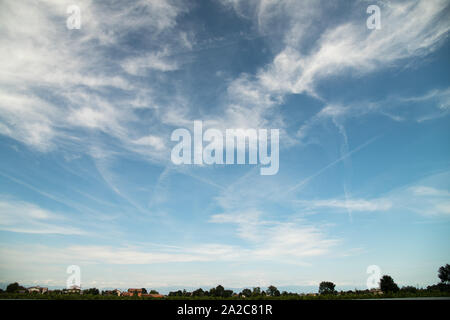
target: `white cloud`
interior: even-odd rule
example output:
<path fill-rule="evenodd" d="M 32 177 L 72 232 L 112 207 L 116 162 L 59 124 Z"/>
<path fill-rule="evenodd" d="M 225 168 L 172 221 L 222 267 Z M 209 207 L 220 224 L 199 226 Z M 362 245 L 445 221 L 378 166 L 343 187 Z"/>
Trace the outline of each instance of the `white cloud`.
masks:
<path fill-rule="evenodd" d="M 353 212 L 403 212 L 405 211 L 431 217 L 441 217 L 450 214 L 450 192 L 447 190 L 423 185 L 422 183 L 441 179 L 449 174 L 446 173 L 429 177 L 413 186 L 403 187 L 391 191 L 381 198 L 369 199 L 343 199 L 339 198 L 331 199 L 307 200 L 293 200 L 302 207 L 310 209 L 315 209 L 318 213 L 322 210 L 338 210 Z"/>
<path fill-rule="evenodd" d="M 373 211 L 384 211 L 388 210 L 392 207 L 392 203 L 387 199 L 373 199 L 369 200 L 365 199 L 329 199 L 325 200 L 300 200 L 296 202 L 300 204 L 310 208 L 319 208 L 344 209 L 352 211 L 372 212 Z"/>
<path fill-rule="evenodd" d="M 66 29 L 67 7 L 73 2 L 48 0 L 37 2 L 18 2 L 10 1 L 3 3 L 0 12 L 0 46 L 5 49 L 0 52 L 0 83 L 3 89 L 0 95 L 0 133 L 22 142 L 41 151 L 48 151 L 55 147 L 63 148 L 70 144 L 70 151 L 76 146 L 78 151 L 87 152 L 99 141 L 93 141 L 82 129 L 102 131 L 108 137 L 116 140 L 118 148 L 147 155 L 151 152 L 137 147 L 132 143 L 136 136 L 141 136 L 142 121 L 136 114 L 136 109 L 155 108 L 151 89 L 139 81 L 131 80 L 126 72 L 117 72 L 123 64 L 137 72 L 142 69 L 175 70 L 178 65 L 177 59 L 167 57 L 173 46 L 180 44 L 184 47 L 189 46 L 188 30 L 184 31 L 184 38 L 174 29 L 179 15 L 189 9 L 182 1 L 162 0 L 152 1 L 114 2 L 107 6 L 101 3 L 85 0 L 76 3 L 80 6 L 82 23 L 80 31 Z M 130 55 L 114 57 L 109 54 L 118 50 L 124 37 L 146 30 L 145 35 L 152 37 L 152 50 L 146 50 L 145 56 L 140 52 L 132 52 L 138 58 L 129 60 Z"/>
<path fill-rule="evenodd" d="M 78 264 L 100 264 L 123 265 L 138 265 L 162 263 L 176 263 L 216 261 L 240 259 L 241 255 L 234 247 L 220 244 L 206 244 L 188 248 L 176 247 L 147 248 L 140 246 L 116 246 L 94 245 L 71 245 L 59 248 L 42 245 L 36 246 L 24 246 L 21 250 L 15 251 L 14 255 L 20 255 L 22 260 L 28 258 L 28 262 L 49 264 L 69 264 L 75 261 Z M 7 257 L 14 254 L 6 252 L 2 257 Z M 3 249 L 4 252 L 10 249 Z M 31 256 L 30 252 L 35 252 Z"/>
<path fill-rule="evenodd" d="M 108 114 L 107 110 L 98 108 L 99 109 L 95 109 L 91 107 L 81 107 L 81 108 L 73 110 L 72 114 L 69 117 L 69 122 L 73 124 L 73 125 L 85 127 L 93 129 L 100 129 L 106 131 L 109 126 L 114 125 L 115 119 L 114 115 Z M 112 108 L 110 111 L 115 112 Z"/>
<path fill-rule="evenodd" d="M 212 218 L 211 222 L 221 223 L 237 223 L 240 230 L 239 236 L 251 242 L 250 247 L 213 243 L 178 247 L 168 246 L 137 246 L 71 245 L 60 248 L 41 245 L 37 246 L 26 246 L 16 250 L 12 247 L 0 249 L 5 260 L 14 259 L 36 264 L 71 264 L 75 262 L 80 264 L 141 265 L 167 263 L 214 262 L 221 261 L 235 262 L 274 261 L 281 263 L 307 264 L 305 259 L 322 255 L 329 253 L 330 248 L 336 245 L 339 241 L 335 239 L 325 239 L 323 233 L 315 227 L 287 222 L 283 223 L 274 222 L 257 219 L 251 227 L 246 227 L 246 218 L 236 222 L 232 222 L 225 216 Z M 50 214 L 37 208 L 33 207 L 27 212 L 27 218 L 32 217 L 36 220 L 48 220 Z M 42 229 L 42 233 L 66 233 L 71 234 L 69 230 L 55 228 Z M 6 212 L 1 204 L 1 213 Z M 17 232 L 32 232 L 30 230 Z M 23 205 L 19 208 L 27 207 Z"/>
<path fill-rule="evenodd" d="M 93 130 L 100 130 L 118 140 L 122 146 L 130 151 L 146 154 L 142 148 L 128 147 L 138 137 L 143 135 L 138 124 L 142 124 L 134 109 L 146 107 L 162 110 L 154 114 L 153 120 L 160 127 L 191 124 L 193 109 L 188 100 L 180 111 L 178 106 L 155 107 L 155 97 L 147 94 L 158 95 L 158 90 L 153 91 L 130 75 L 145 75 L 157 82 L 161 80 L 153 71 L 175 71 L 183 65 L 174 47 L 192 50 L 195 36 L 188 30 L 175 30 L 179 16 L 189 10 L 189 6 L 179 0 L 137 1 L 130 3 L 114 2 L 109 7 L 87 0 L 79 2 L 82 12 L 82 28 L 76 31 L 58 27 L 58 23 L 65 22 L 66 8 L 70 1 L 48 1 L 39 3 L 6 2 L 3 6 L 0 22 L 3 29 L 0 45 L 7 50 L 0 52 L 0 82 L 12 94 L 23 100 L 43 88 L 54 94 L 34 95 L 46 105 L 39 110 L 40 124 L 17 112 L 14 121 L 5 115 L 0 115 L 0 132 L 43 151 L 50 150 L 57 140 L 77 137 L 83 146 L 84 136 L 73 131 L 68 136 L 64 130 L 83 127 Z M 407 57 L 425 55 L 439 45 L 443 36 L 448 30 L 448 24 L 441 16 L 446 1 L 411 1 L 400 4 L 387 4 L 383 6 L 383 29 L 370 33 L 359 20 L 337 25 L 323 19 L 332 5 L 323 2 L 321 6 L 312 1 L 289 1 L 279 2 L 266 0 L 249 3 L 240 1 L 222 1 L 249 19 L 254 19 L 260 34 L 268 36 L 269 42 L 277 53 L 271 62 L 253 75 L 243 74 L 230 82 L 227 91 L 229 101 L 223 104 L 223 115 L 205 115 L 205 121 L 215 126 L 248 128 L 271 127 L 281 129 L 282 143 L 289 146 L 296 142 L 282 129 L 286 126 L 281 115 L 274 107 L 283 103 L 286 94 L 305 93 L 315 95 L 315 85 L 322 80 L 346 70 L 354 70 L 357 74 L 374 71 Z M 151 50 L 132 52 L 121 58 L 113 58 L 106 53 L 112 50 L 128 35 L 144 29 L 152 40 Z M 34 103 L 30 104 L 17 100 L 10 108 L 27 108 L 27 112 L 39 109 Z M 111 87 L 126 93 L 129 98 L 118 99 L 107 90 Z M 55 109 L 70 117 L 65 121 L 63 116 L 56 116 Z M 448 110 L 445 98 L 440 105 L 442 110 Z M 158 136 L 162 130 L 158 129 L 150 135 Z M 122 67 L 124 72 L 110 72 Z M 15 122 L 20 122 L 19 127 L 11 124 Z M 323 21 L 318 28 L 316 21 Z"/>
<path fill-rule="evenodd" d="M 2 90 L 0 92 L 0 119 L 3 120 L 0 127 L 0 133 L 4 134 L 20 141 L 26 144 L 35 146 L 39 150 L 44 151 L 49 150 L 52 146 L 51 140 L 55 134 L 55 129 L 52 120 L 61 115 L 55 106 L 32 95 L 13 93 L 8 93 Z"/>
<path fill-rule="evenodd" d="M 308 224 L 303 221 L 297 222 L 285 222 L 266 220 L 261 219 L 261 213 L 257 211 L 243 211 L 245 212 L 230 213 L 213 215 L 210 220 L 211 223 L 231 223 L 237 226 L 236 232 L 238 237 L 249 242 L 251 250 L 246 252 L 247 258 L 242 257 L 242 259 L 266 259 L 271 260 L 275 259 L 292 263 L 305 263 L 307 258 L 319 256 L 329 253 L 330 249 L 339 243 L 339 239 L 329 239 L 320 228 Z"/>
<path fill-rule="evenodd" d="M 151 135 L 147 136 L 145 136 L 133 141 L 135 144 L 143 146 L 149 146 L 154 148 L 157 150 L 163 150 L 165 147 L 164 141 L 160 137 Z"/>
<path fill-rule="evenodd" d="M 446 197 L 450 197 L 450 192 L 446 190 L 440 190 L 432 187 L 424 186 L 413 186 L 415 187 L 411 187 L 411 190 L 415 196 L 429 196 Z"/>
<path fill-rule="evenodd" d="M 17 201 L 13 201 L 6 199 L 0 199 L 0 229 L 6 231 L 24 233 L 49 234 L 78 235 L 84 234 L 86 233 L 77 228 L 64 226 L 68 222 L 63 216 L 41 208 L 33 204 Z"/>
<path fill-rule="evenodd" d="M 443 189 L 424 185 L 420 182 L 419 184 L 408 188 L 393 192 L 392 196 L 398 203 L 400 205 L 407 208 L 413 212 L 430 217 L 450 216 L 450 191 Z M 449 175 L 445 173 L 441 175 L 437 175 L 436 177 Z M 427 180 L 433 180 L 433 176 Z"/>
<path fill-rule="evenodd" d="M 446 0 L 418 1 L 404 1 L 399 3 L 383 2 L 382 9 L 383 26 L 381 30 L 372 31 L 367 29 L 363 18 L 344 23 L 333 24 L 332 20 L 326 18 L 330 13 L 330 7 L 339 5 L 313 2 L 285 1 L 281 2 L 262 0 L 249 5 L 244 1 L 222 1 L 227 5 L 232 7 L 241 15 L 255 19 L 261 33 L 265 34 L 277 28 L 282 28 L 280 34 L 285 35 L 284 46 L 267 66 L 259 70 L 253 78 L 243 74 L 230 84 L 228 92 L 234 103 L 229 109 L 237 105 L 250 110 L 259 123 L 264 123 L 273 115 L 266 110 L 278 106 L 282 103 L 285 95 L 305 93 L 320 98 L 316 90 L 317 84 L 331 77 L 349 73 L 356 77 L 394 66 L 403 59 L 426 55 L 441 45 L 450 27 L 449 20 L 444 17 L 448 4 Z M 357 2 L 351 9 L 365 11 L 366 7 Z M 309 29 L 321 35 L 314 40 L 308 34 Z M 442 109 L 446 109 L 447 103 L 442 103 Z M 362 107 L 370 110 L 370 104 Z M 276 31 L 273 37 L 280 37 Z M 244 116 L 245 111 L 237 110 Z"/>
<path fill-rule="evenodd" d="M 4 258 L 0 262 L 1 277 L 0 281 L 5 282 L 17 281 L 24 285 L 33 283 L 41 286 L 45 284 L 64 287 L 67 279 L 66 267 L 75 263 L 81 267 L 81 279 L 83 287 L 112 287 L 125 288 L 140 286 L 155 288 L 155 287 L 176 286 L 180 288 L 193 286 L 197 287 L 204 286 L 214 287 L 221 284 L 227 287 L 253 286 L 257 285 L 265 287 L 271 284 L 283 283 L 291 285 L 303 284 L 312 278 L 307 274 L 300 277 L 290 275 L 276 268 L 270 270 L 259 265 L 231 264 L 222 263 L 221 256 L 228 255 L 229 251 L 226 247 L 209 246 L 202 251 L 212 251 L 206 259 L 200 259 L 194 254 L 190 256 L 176 256 L 176 250 L 170 255 L 162 256 L 140 247 L 86 246 L 73 246 L 57 247 L 37 244 L 35 245 L 13 245 L 6 247 L 0 244 L 0 256 Z M 172 261 L 174 264 L 161 267 L 158 261 Z M 217 256 L 218 263 L 214 264 L 208 263 L 209 259 Z M 309 273 L 308 268 L 303 270 Z M 185 277 L 188 272 L 190 277 Z"/>
<path fill-rule="evenodd" d="M 301 53 L 300 49 L 288 46 L 275 57 L 273 63 L 266 69 L 260 72 L 258 76 L 263 87 L 271 91 L 283 91 L 291 93 L 313 92 L 316 81 L 352 68 L 359 73 L 367 73 L 386 66 L 397 60 L 418 55 L 425 55 L 434 49 L 440 44 L 440 40 L 444 37 L 450 26 L 446 19 L 439 19 L 448 4 L 445 0 L 437 0 L 435 1 L 413 1 L 391 4 L 383 8 L 383 29 L 369 33 L 361 21 L 334 26 L 322 34 L 311 53 L 306 55 Z"/>
<path fill-rule="evenodd" d="M 177 62 L 167 57 L 169 54 L 167 49 L 155 53 L 145 54 L 147 55 L 127 59 L 122 63 L 122 67 L 123 67 L 125 71 L 133 75 L 145 75 L 147 70 L 156 70 L 165 72 L 177 70 L 179 67 Z"/>
<path fill-rule="evenodd" d="M 353 118 L 376 114 L 380 114 L 389 118 L 394 121 L 404 121 L 408 120 L 412 121 L 421 122 L 447 116 L 450 111 L 448 107 L 450 104 L 450 89 L 434 89 L 418 96 L 402 96 L 394 95 L 378 101 L 361 101 L 349 103 L 345 105 L 337 104 L 326 104 L 320 111 L 303 123 L 297 132 L 297 136 L 300 142 L 310 141 L 308 136 L 310 131 L 320 126 L 326 125 L 330 120 L 340 131 L 343 127 L 343 124 L 348 120 Z"/>

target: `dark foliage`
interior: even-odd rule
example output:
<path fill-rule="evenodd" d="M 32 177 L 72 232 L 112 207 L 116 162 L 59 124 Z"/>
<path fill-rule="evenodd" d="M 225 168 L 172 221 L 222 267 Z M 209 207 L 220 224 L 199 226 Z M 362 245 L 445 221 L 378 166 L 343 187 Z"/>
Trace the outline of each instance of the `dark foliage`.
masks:
<path fill-rule="evenodd" d="M 380 283 L 380 289 L 381 289 L 383 293 L 395 293 L 399 291 L 399 287 L 398 286 L 394 281 L 392 277 L 388 275 L 385 275 L 381 278 Z"/>
<path fill-rule="evenodd" d="M 335 284 L 331 282 L 327 281 L 324 281 L 320 283 L 319 288 L 319 293 L 322 294 L 334 294 L 335 292 Z"/>

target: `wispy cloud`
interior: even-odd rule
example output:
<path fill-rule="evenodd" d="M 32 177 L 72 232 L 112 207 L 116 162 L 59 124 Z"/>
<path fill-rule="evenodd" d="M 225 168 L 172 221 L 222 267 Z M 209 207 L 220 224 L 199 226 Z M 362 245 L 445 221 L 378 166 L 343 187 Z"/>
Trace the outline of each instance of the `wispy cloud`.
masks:
<path fill-rule="evenodd" d="M 407 1 L 399 3 L 382 2 L 383 20 L 383 29 L 374 31 L 367 30 L 364 18 L 335 25 L 327 25 L 313 45 L 305 45 L 305 41 L 311 41 L 305 34 L 306 26 L 318 21 L 326 14 L 327 5 L 318 6 L 311 12 L 311 3 L 307 1 L 300 4 L 296 1 L 277 2 L 257 1 L 249 5 L 242 1 L 224 1 L 240 14 L 244 11 L 256 12 L 255 17 L 262 33 L 265 25 L 273 27 L 273 21 L 280 21 L 280 16 L 289 17 L 287 24 L 281 24 L 286 35 L 285 46 L 273 59 L 273 61 L 249 78 L 248 74 L 243 74 L 232 82 L 228 93 L 243 106 L 250 108 L 257 117 L 264 117 L 268 108 L 279 106 L 287 94 L 307 94 L 322 99 L 316 89 L 317 84 L 339 74 L 350 73 L 356 77 L 390 67 L 402 59 L 426 55 L 441 45 L 450 27 L 444 17 L 448 3 L 444 0 L 435 0 L 431 1 Z M 358 1 L 353 9 L 365 12 L 365 7 Z M 252 101 L 259 107 L 254 107 Z M 305 10 L 298 9 L 305 6 Z"/>
<path fill-rule="evenodd" d="M 450 191 L 432 186 L 437 184 L 448 176 L 448 171 L 440 174 L 430 176 L 417 182 L 412 185 L 403 186 L 385 193 L 383 197 L 375 198 L 350 198 L 344 199 L 340 198 L 305 200 L 292 200 L 302 208 L 318 213 L 323 212 L 340 212 L 345 211 L 366 213 L 389 212 L 396 213 L 405 211 L 423 216 L 434 217 L 444 217 L 450 215 Z"/>
<path fill-rule="evenodd" d="M 1 16 L 2 36 L 0 41 L 2 48 L 0 70 L 0 82 L 2 86 L 0 109 L 0 132 L 41 151 L 47 151 L 67 145 L 89 153 L 85 146 L 94 143 L 89 137 L 91 131 L 100 131 L 118 142 L 118 146 L 139 154 L 144 148 L 136 148 L 131 142 L 150 133 L 137 128 L 138 118 L 135 113 L 135 108 L 155 108 L 151 89 L 130 77 L 147 69 L 166 71 L 177 69 L 178 62 L 174 58 L 166 59 L 172 44 L 165 40 L 170 33 L 176 35 L 173 42 L 187 46 L 186 30 L 182 38 L 174 28 L 178 15 L 187 10 L 188 6 L 178 5 L 177 1 L 133 1 L 117 12 L 120 3 L 114 2 L 109 6 L 85 0 L 78 3 L 81 10 L 82 26 L 80 30 L 68 30 L 65 25 L 66 10 L 71 1 L 48 1 L 37 3 L 6 2 L 2 4 Z M 123 50 L 121 42 L 124 38 L 144 30 L 153 38 L 153 48 L 115 58 L 110 55 L 111 50 Z M 156 155 L 162 150 L 159 143 L 154 150 L 146 150 L 145 155 Z M 124 66 L 124 72 L 111 72 L 112 68 L 121 70 L 120 66 Z M 110 88 L 117 90 L 111 94 Z M 156 130 L 153 135 L 159 134 Z"/>
<path fill-rule="evenodd" d="M 328 164 L 313 174 L 303 179 L 298 183 L 289 188 L 286 192 L 287 193 L 294 192 L 294 191 L 299 189 L 299 188 L 303 187 L 313 179 L 320 175 L 327 170 L 332 167 L 348 158 L 353 154 L 361 150 L 369 145 L 379 138 L 380 137 L 374 137 L 365 142 L 357 147 L 340 156 L 340 157 L 333 161 Z"/>
<path fill-rule="evenodd" d="M 240 238 L 249 242 L 253 249 L 248 252 L 249 258 L 268 259 L 280 259 L 294 263 L 306 263 L 305 258 L 320 256 L 328 253 L 330 249 L 338 244 L 340 240 L 327 238 L 324 232 L 319 228 L 301 221 L 288 221 L 284 222 L 267 220 L 261 218 L 261 212 L 254 211 L 239 212 L 213 215 L 210 219 L 210 223 L 227 223 L 236 225 L 236 235 Z"/>
<path fill-rule="evenodd" d="M 307 207 L 312 208 L 327 208 L 344 209 L 352 211 L 361 211 L 365 212 L 378 211 L 386 211 L 392 207 L 392 203 L 387 199 L 376 199 L 372 200 L 362 199 L 329 199 L 325 200 L 299 200 L 298 203 Z"/>
<path fill-rule="evenodd" d="M 167 71 L 173 71 L 179 69 L 178 62 L 170 60 L 168 57 L 168 52 L 166 48 L 164 51 L 160 51 L 155 53 L 145 54 L 147 55 L 131 58 L 129 58 L 122 63 L 122 67 L 123 67 L 125 71 L 133 75 L 145 75 L 148 70 Z"/>
<path fill-rule="evenodd" d="M 432 187 L 422 186 L 415 186 L 410 189 L 414 195 L 419 196 L 426 196 L 445 197 L 450 197 L 450 192 L 447 190 L 440 190 Z"/>
<path fill-rule="evenodd" d="M 421 185 L 417 185 L 399 191 L 393 192 L 392 197 L 396 200 L 399 207 L 407 208 L 415 213 L 431 217 L 444 217 L 450 215 L 450 194 L 449 190 L 435 188 L 435 187 Z"/>
<path fill-rule="evenodd" d="M 367 117 L 375 115 L 382 115 L 396 122 L 407 121 L 412 121 L 420 123 L 425 121 L 444 117 L 448 115 L 450 111 L 448 107 L 450 101 L 448 88 L 444 89 L 434 89 L 417 96 L 405 96 L 393 95 L 378 101 L 358 101 L 358 102 L 327 104 L 313 116 L 304 122 L 298 130 L 296 135 L 299 142 L 306 144 L 314 141 L 310 134 L 314 130 L 322 126 L 326 126 L 330 123 L 338 129 L 341 134 L 345 123 L 353 119 L 363 117 Z"/>
<path fill-rule="evenodd" d="M 0 229 L 6 231 L 23 233 L 44 234 L 80 235 L 85 234 L 85 232 L 75 227 L 67 227 L 67 218 L 63 215 L 52 212 L 41 208 L 33 204 L 8 199 L 2 197 L 0 200 Z"/>
<path fill-rule="evenodd" d="M 413 1 L 398 3 L 386 3 L 383 7 L 383 29 L 376 32 L 369 32 L 361 21 L 342 24 L 325 31 L 310 54 L 305 55 L 299 49 L 288 46 L 276 56 L 272 64 L 258 75 L 258 79 L 264 88 L 275 91 L 298 93 L 305 92 L 314 92 L 315 83 L 320 79 L 331 76 L 346 69 L 353 69 L 359 73 L 371 72 L 377 69 L 385 67 L 396 60 L 417 55 L 424 55 L 435 49 L 450 27 L 448 23 L 439 19 L 448 3 L 441 0 L 435 1 Z"/>
<path fill-rule="evenodd" d="M 2 95 L 0 132 L 43 151 L 64 145 L 61 140 L 69 140 L 69 146 L 78 145 L 81 149 L 90 136 L 85 130 L 99 130 L 118 142 L 117 146 L 131 152 L 141 154 L 152 161 L 162 161 L 162 143 L 150 144 L 156 148 L 137 148 L 134 142 L 148 135 L 159 138 L 166 137 L 172 125 L 188 125 L 194 118 L 193 106 L 188 102 L 181 108 L 166 104 L 162 110 L 156 106 L 160 93 L 133 76 L 145 75 L 157 84 L 166 80 L 152 73 L 178 70 L 183 63 L 175 53 L 181 47 L 188 51 L 193 49 L 193 44 L 189 39 L 189 30 L 176 30 L 178 17 L 189 10 L 189 5 L 177 1 L 162 0 L 158 1 L 137 1 L 129 4 L 118 13 L 118 2 L 108 7 L 88 1 L 81 1 L 83 26 L 75 32 L 64 28 L 68 1 L 46 1 L 41 5 L 12 2 L 3 4 L 2 16 L 3 36 L 0 44 L 7 49 L 2 57 L 0 82 L 10 90 Z M 440 45 L 449 25 L 441 16 L 445 13 L 446 1 L 408 1 L 397 4 L 383 3 L 383 28 L 374 32 L 368 31 L 360 20 L 352 20 L 345 24 L 333 22 L 316 28 L 320 35 L 305 51 L 305 42 L 312 40 L 304 32 L 327 13 L 327 5 L 321 8 L 310 2 L 287 1 L 280 3 L 257 1 L 247 4 L 241 1 L 223 1 L 223 3 L 254 22 L 259 33 L 272 42 L 270 30 L 283 35 L 280 48 L 271 62 L 252 75 L 244 73 L 231 80 L 227 89 L 227 99 L 222 102 L 223 115 L 205 115 L 206 125 L 249 128 L 254 127 L 272 127 L 281 129 L 283 144 L 287 146 L 294 144 L 295 139 L 285 132 L 285 123 L 282 115 L 272 108 L 282 104 L 288 94 L 306 93 L 317 97 L 316 84 L 346 70 L 353 70 L 358 74 L 372 72 L 389 66 L 403 58 L 426 55 Z M 145 50 L 125 52 L 119 45 L 124 37 L 145 29 L 153 44 Z M 142 120 L 134 107 L 155 109 L 149 120 L 153 132 L 145 132 Z M 122 53 L 113 58 L 108 52 L 116 49 Z M 440 104 L 442 110 L 447 110 L 445 102 Z M 111 73 L 112 68 L 124 71 Z M 109 88 L 116 88 L 113 95 Z M 24 112 L 12 112 L 21 108 Z"/>

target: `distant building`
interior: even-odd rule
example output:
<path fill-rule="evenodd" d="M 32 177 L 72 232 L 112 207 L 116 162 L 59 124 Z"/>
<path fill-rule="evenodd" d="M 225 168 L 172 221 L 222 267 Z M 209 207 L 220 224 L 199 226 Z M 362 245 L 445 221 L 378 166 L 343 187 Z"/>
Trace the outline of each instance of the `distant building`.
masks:
<path fill-rule="evenodd" d="M 130 297 L 134 295 L 133 293 L 127 292 L 122 292 L 120 296 L 125 297 Z"/>
<path fill-rule="evenodd" d="M 134 296 L 136 295 L 140 297 L 141 295 L 142 297 L 143 290 L 141 289 L 134 288 L 130 288 L 129 290 L 128 288 L 128 293 L 132 295 L 130 296 Z"/>
<path fill-rule="evenodd" d="M 113 289 L 113 293 L 118 296 L 122 295 L 121 294 L 121 291 L 119 289 L 115 289 L 114 291 Z"/>
<path fill-rule="evenodd" d="M 380 295 L 383 294 L 382 290 L 378 288 L 374 288 L 369 290 L 370 292 L 371 293 L 376 295 Z"/>
<path fill-rule="evenodd" d="M 36 286 L 32 287 L 27 288 L 28 293 L 36 293 L 43 294 L 48 292 L 48 288 L 44 287 Z"/>
<path fill-rule="evenodd" d="M 121 296 L 121 292 L 122 293 L 119 289 L 115 289 L 113 290 L 107 290 L 102 292 L 103 295 L 110 295 Z"/>
<path fill-rule="evenodd" d="M 74 285 L 69 288 L 63 289 L 63 291 L 62 292 L 66 294 L 80 294 L 81 292 L 81 287 Z"/>

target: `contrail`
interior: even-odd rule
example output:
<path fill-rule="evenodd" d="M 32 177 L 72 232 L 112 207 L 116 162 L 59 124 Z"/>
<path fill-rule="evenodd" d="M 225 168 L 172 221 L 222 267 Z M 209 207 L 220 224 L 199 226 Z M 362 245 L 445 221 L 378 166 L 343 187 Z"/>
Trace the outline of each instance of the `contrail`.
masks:
<path fill-rule="evenodd" d="M 364 148 L 379 138 L 382 135 L 380 135 L 370 139 L 361 145 L 347 153 L 342 156 L 324 167 L 312 175 L 306 178 L 299 183 L 288 189 L 286 193 L 289 193 L 295 190 L 304 185 L 328 169 L 333 166 L 357 152 Z"/>

